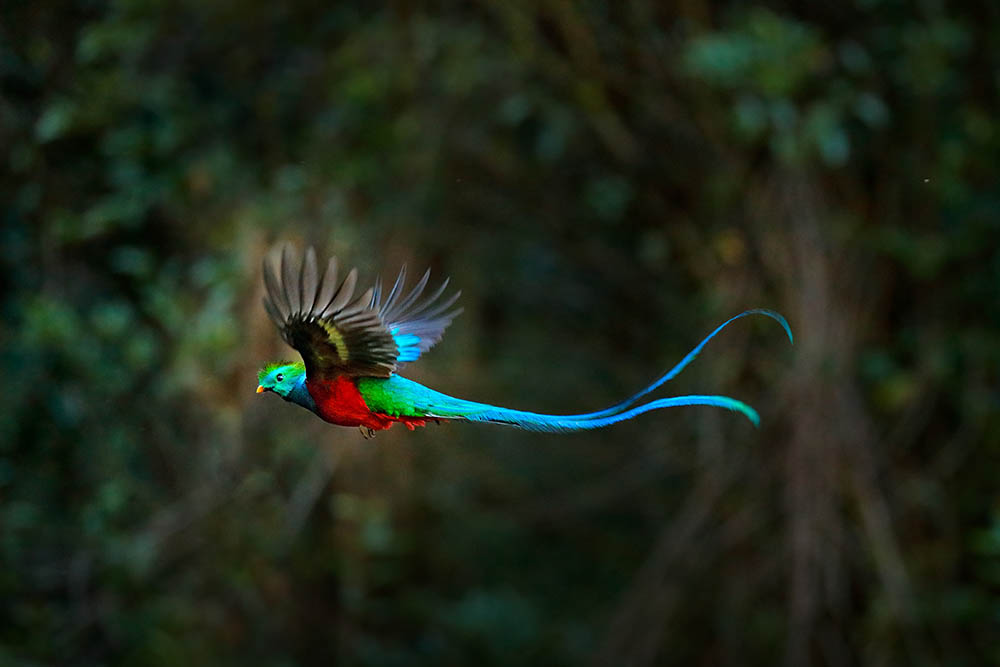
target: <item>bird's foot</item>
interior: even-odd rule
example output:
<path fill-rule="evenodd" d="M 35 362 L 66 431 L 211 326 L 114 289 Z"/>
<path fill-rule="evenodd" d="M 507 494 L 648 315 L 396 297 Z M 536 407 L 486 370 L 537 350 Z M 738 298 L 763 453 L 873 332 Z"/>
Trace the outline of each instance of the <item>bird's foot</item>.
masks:
<path fill-rule="evenodd" d="M 363 436 L 366 440 L 371 439 L 375 437 L 375 431 L 371 427 L 359 426 L 360 431 Z"/>

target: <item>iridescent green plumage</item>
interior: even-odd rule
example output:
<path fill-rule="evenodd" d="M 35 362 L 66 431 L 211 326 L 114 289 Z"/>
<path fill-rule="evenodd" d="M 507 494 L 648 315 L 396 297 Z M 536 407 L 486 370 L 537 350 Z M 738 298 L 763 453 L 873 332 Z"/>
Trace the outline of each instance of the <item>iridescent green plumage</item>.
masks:
<path fill-rule="evenodd" d="M 289 366 L 297 366 L 302 368 L 302 372 L 304 373 L 304 364 L 301 362 L 295 362 L 280 360 L 281 361 L 269 362 L 258 372 L 258 380 L 261 385 L 263 385 L 264 381 L 277 370 L 283 369 Z"/>

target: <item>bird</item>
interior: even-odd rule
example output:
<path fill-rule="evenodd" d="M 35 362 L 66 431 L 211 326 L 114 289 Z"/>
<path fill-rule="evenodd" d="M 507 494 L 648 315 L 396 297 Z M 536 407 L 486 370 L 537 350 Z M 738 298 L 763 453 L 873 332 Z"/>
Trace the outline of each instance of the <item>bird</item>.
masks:
<path fill-rule="evenodd" d="M 604 428 L 661 408 L 700 405 L 720 407 L 739 413 L 758 426 L 761 418 L 752 407 L 734 398 L 716 395 L 687 395 L 656 399 L 637 405 L 640 400 L 676 376 L 697 357 L 707 343 L 732 322 L 751 315 L 763 315 L 777 321 L 793 344 L 794 340 L 788 321 L 776 311 L 759 308 L 747 310 L 723 322 L 674 366 L 638 392 L 608 408 L 594 412 L 564 415 L 542 414 L 471 401 L 447 395 L 398 374 L 403 365 L 417 360 L 441 339 L 444 331 L 463 309 L 455 307 L 460 291 L 444 296 L 450 282 L 447 278 L 432 292 L 424 294 L 431 274 L 429 268 L 412 288 L 406 289 L 406 268 L 404 264 L 386 296 L 380 278 L 368 289 L 355 297 L 359 273 L 353 268 L 339 281 L 338 260 L 331 256 L 320 276 L 315 249 L 310 246 L 302 256 L 290 243 L 280 248 L 280 261 L 263 260 L 264 307 L 285 342 L 300 353 L 302 360 L 269 362 L 258 373 L 257 393 L 273 393 L 335 425 L 359 428 L 366 438 L 399 423 L 412 430 L 432 422 L 477 422 L 505 425 L 531 431 L 557 433 Z"/>

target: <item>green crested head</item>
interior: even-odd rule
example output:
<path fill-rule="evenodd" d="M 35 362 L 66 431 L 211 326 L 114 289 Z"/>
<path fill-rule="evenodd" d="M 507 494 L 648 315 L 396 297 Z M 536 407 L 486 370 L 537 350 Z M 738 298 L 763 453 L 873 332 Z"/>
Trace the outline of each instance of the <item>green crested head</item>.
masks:
<path fill-rule="evenodd" d="M 271 391 L 288 400 L 294 400 L 294 395 L 304 390 L 305 368 L 302 362 L 279 361 L 267 364 L 258 372 L 258 384 L 257 393 Z"/>

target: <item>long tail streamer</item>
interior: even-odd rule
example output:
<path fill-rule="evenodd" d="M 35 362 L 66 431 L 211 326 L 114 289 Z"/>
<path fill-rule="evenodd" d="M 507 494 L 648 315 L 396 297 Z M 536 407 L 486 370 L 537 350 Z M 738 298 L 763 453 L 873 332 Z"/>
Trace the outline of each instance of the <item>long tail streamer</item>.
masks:
<path fill-rule="evenodd" d="M 637 401 L 676 376 L 697 357 L 707 343 L 732 322 L 748 315 L 759 314 L 772 318 L 780 324 L 788 336 L 790 341 L 794 343 L 792 332 L 785 318 L 776 312 L 764 309 L 755 309 L 746 311 L 727 320 L 707 336 L 677 364 L 640 391 L 614 406 L 597 412 L 569 415 L 547 415 L 516 410 L 458 399 L 434 392 L 433 407 L 429 406 L 428 416 L 511 425 L 522 429 L 549 432 L 566 432 L 601 428 L 630 419 L 656 409 L 682 406 L 705 405 L 725 408 L 742 414 L 750 420 L 755 426 L 759 425 L 759 415 L 753 408 L 740 401 L 726 396 L 706 395 L 690 395 L 657 399 L 636 407 L 632 407 Z"/>
<path fill-rule="evenodd" d="M 569 432 L 602 428 L 620 422 L 629 420 L 639 415 L 656 409 L 682 406 L 705 405 L 725 408 L 744 414 L 755 426 L 759 424 L 759 416 L 754 409 L 740 401 L 725 396 L 703 395 L 689 395 L 658 399 L 634 408 L 601 418 L 587 418 L 580 415 L 552 415 L 532 413 L 454 399 L 456 412 L 440 414 L 442 418 L 458 418 L 471 421 L 510 425 L 526 430 L 548 432 Z"/>
<path fill-rule="evenodd" d="M 710 333 L 678 363 L 650 384 L 635 394 L 612 407 L 600 411 L 578 415 L 579 418 L 601 418 L 619 413 L 632 405 L 641 398 L 655 390 L 681 373 L 698 355 L 710 340 L 712 339 L 731 323 L 746 316 L 757 314 L 772 318 L 780 324 L 786 333 L 791 343 L 794 344 L 794 338 L 788 322 L 780 313 L 766 309 L 751 309 L 734 316 L 727 320 Z M 756 424 L 757 420 L 750 418 Z"/>

